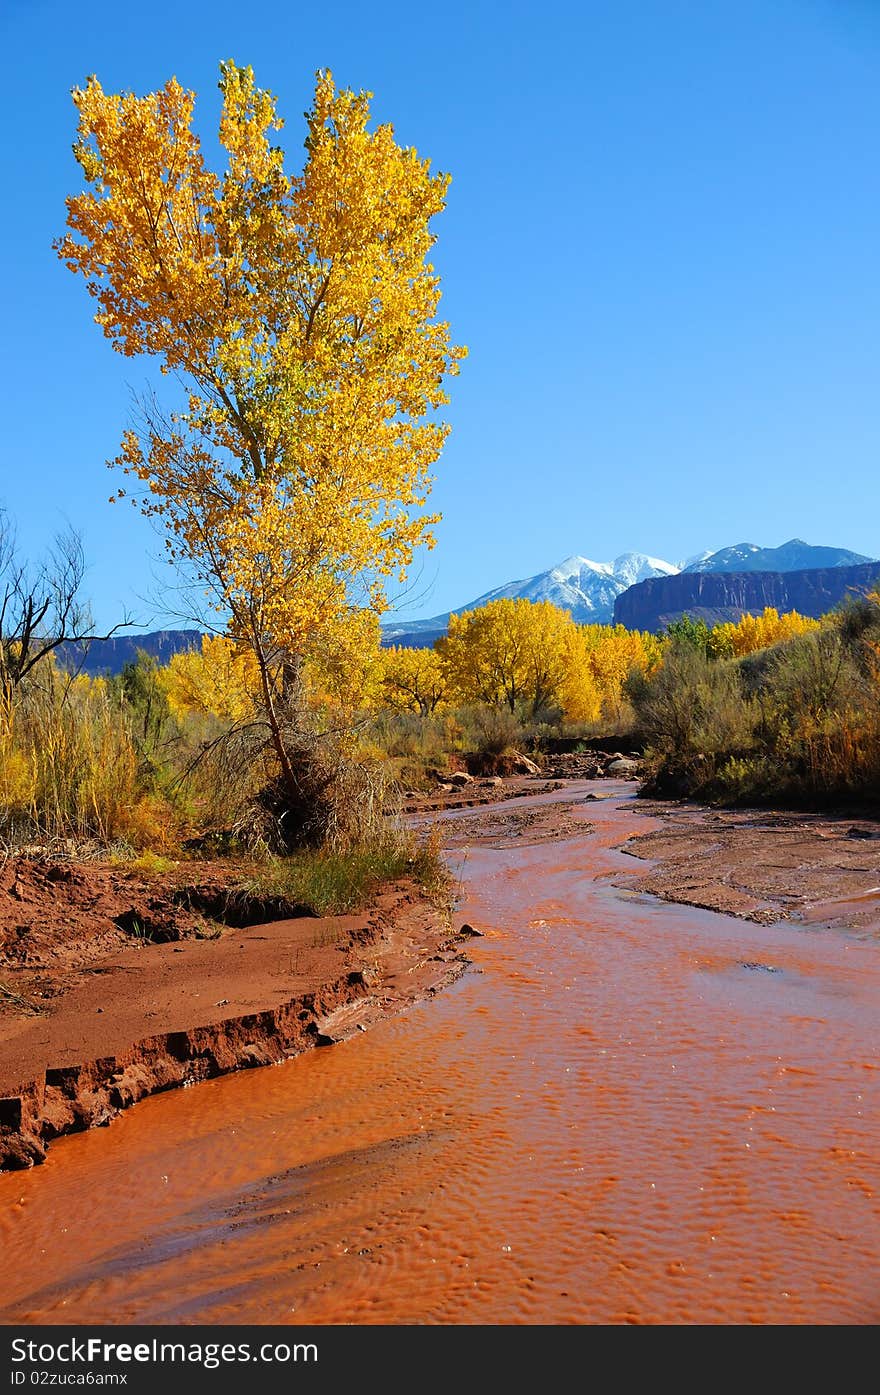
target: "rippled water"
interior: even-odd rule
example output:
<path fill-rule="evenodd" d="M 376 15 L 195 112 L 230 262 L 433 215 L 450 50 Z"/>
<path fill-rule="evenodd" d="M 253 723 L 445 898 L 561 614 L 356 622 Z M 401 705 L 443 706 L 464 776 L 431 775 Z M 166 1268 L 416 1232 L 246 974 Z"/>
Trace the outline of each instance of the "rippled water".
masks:
<path fill-rule="evenodd" d="M 5 1321 L 288 1322 L 874 1322 L 880 1319 L 880 1114 L 878 1110 L 880 948 L 874 941 L 811 927 L 765 927 L 614 891 L 607 878 L 633 862 L 611 849 L 646 824 L 623 799 L 584 806 L 598 832 L 559 843 L 466 852 L 461 914 L 489 932 L 471 948 L 478 969 L 436 999 L 354 1040 L 276 1068 L 249 1072 L 146 1101 L 105 1129 L 56 1143 L 42 1169 L 0 1177 L 0 1310 Z"/>

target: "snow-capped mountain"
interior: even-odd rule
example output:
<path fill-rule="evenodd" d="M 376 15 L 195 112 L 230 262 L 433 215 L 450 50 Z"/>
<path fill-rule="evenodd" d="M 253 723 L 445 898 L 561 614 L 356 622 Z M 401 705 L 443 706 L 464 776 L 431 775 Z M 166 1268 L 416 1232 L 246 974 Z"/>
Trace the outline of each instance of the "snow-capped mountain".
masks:
<path fill-rule="evenodd" d="M 495 588 L 460 608 L 467 610 L 509 597 L 513 600 L 549 601 L 570 612 L 579 625 L 607 624 L 614 609 L 615 598 L 628 587 L 647 580 L 651 576 L 678 576 L 678 567 L 655 557 L 646 557 L 640 552 L 624 552 L 612 562 L 591 562 L 589 557 L 568 557 L 547 572 Z"/>
<path fill-rule="evenodd" d="M 743 543 L 727 547 L 713 553 L 707 553 L 689 560 L 681 570 L 688 572 L 742 572 L 761 571 L 784 572 L 858 565 L 875 560 L 841 548 L 811 545 L 799 539 L 793 539 L 775 548 L 763 548 L 751 543 Z"/>
<path fill-rule="evenodd" d="M 627 587 L 659 575 L 676 575 L 681 567 L 656 558 L 637 553 L 628 552 L 621 555 L 611 564 L 613 575 Z"/>
<path fill-rule="evenodd" d="M 577 623 L 611 623 L 615 598 L 631 585 L 653 577 L 677 575 L 680 569 L 676 565 L 643 554 L 628 552 L 610 562 L 598 562 L 576 555 L 543 572 L 529 578 L 511 581 L 484 594 L 452 613 L 477 608 L 495 600 L 507 598 L 550 602 L 569 611 Z M 391 643 L 429 644 L 446 630 L 450 613 L 417 621 L 390 621 L 383 626 L 384 641 Z"/>
<path fill-rule="evenodd" d="M 844 549 L 810 545 L 796 538 L 776 548 L 763 548 L 748 542 L 713 551 L 704 551 L 677 565 L 639 553 L 626 552 L 611 562 L 597 562 L 576 554 L 536 576 L 506 583 L 482 595 L 452 613 L 473 609 L 500 598 L 547 600 L 570 612 L 577 623 L 613 623 L 615 599 L 634 585 L 650 579 L 697 572 L 785 572 L 861 565 L 874 560 Z M 431 644 L 447 629 L 449 613 L 417 621 L 392 620 L 383 625 L 384 642 L 418 646 Z"/>
<path fill-rule="evenodd" d="M 637 582 L 661 575 L 676 575 L 680 568 L 662 560 L 635 553 L 625 553 L 609 563 L 595 561 L 576 555 L 568 558 L 554 567 L 533 577 L 508 583 L 483 595 L 463 609 L 470 609 L 500 598 L 522 598 L 538 601 L 546 600 L 569 611 L 578 623 L 605 623 L 612 613 L 614 600 L 621 592 Z"/>

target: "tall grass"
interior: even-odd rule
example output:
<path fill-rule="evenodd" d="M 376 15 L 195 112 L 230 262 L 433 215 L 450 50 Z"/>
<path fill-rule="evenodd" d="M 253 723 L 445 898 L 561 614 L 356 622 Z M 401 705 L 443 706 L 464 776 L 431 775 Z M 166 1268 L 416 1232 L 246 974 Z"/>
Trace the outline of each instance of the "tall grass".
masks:
<path fill-rule="evenodd" d="M 63 839 L 109 843 L 122 839 L 137 847 L 164 843 L 173 820 L 170 809 L 144 771 L 129 717 L 103 682 L 64 676 L 46 662 L 32 681 L 22 685 L 0 714 L 0 835 L 8 842 Z"/>
<path fill-rule="evenodd" d="M 146 660 L 111 680 L 69 676 L 47 661 L 0 708 L 0 845 L 15 849 L 73 844 L 76 851 L 107 849 L 128 859 L 177 851 L 193 834 L 192 845 L 268 859 L 267 877 L 285 883 L 284 895 L 320 911 L 343 910 L 363 904 L 379 884 L 406 874 L 441 890 L 445 882 L 438 850 L 411 841 L 396 821 L 400 801 L 389 764 L 364 748 L 350 732 L 298 733 L 296 802 L 288 789 L 279 792 L 264 736 L 195 714 L 179 717 L 170 712 L 157 682 L 155 666 Z"/>

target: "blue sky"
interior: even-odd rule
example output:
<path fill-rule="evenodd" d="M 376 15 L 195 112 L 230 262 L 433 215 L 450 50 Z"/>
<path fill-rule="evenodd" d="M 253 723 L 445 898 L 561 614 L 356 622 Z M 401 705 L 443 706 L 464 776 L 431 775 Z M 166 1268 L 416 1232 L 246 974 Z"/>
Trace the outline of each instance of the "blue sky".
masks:
<path fill-rule="evenodd" d="M 794 536 L 879 556 L 880 354 L 880 6 L 872 0 L 582 0 L 578 3 L 333 4 L 154 3 L 130 10 L 98 0 L 78 12 L 53 0 L 3 0 L 6 208 L 0 227 L 5 275 L 4 413 L 0 499 L 17 520 L 23 549 L 35 552 L 66 520 L 82 532 L 90 564 L 87 587 L 102 626 L 128 606 L 149 628 L 167 621 L 153 599 L 159 544 L 146 521 L 107 499 L 115 483 L 105 466 L 128 420 L 130 388 L 143 387 L 147 366 L 115 355 L 91 319 L 91 301 L 50 250 L 64 223 L 64 197 L 79 189 L 70 88 L 94 71 L 107 89 L 152 90 L 173 74 L 199 94 L 197 125 L 209 139 L 217 127 L 217 63 L 227 57 L 253 65 L 258 82 L 278 95 L 290 168 L 298 167 L 315 68 L 329 66 L 340 84 L 374 91 L 374 115 L 453 177 L 448 208 L 435 224 L 444 313 L 470 351 L 448 411 L 454 430 L 438 466 L 432 504 L 444 513 L 436 549 L 421 560 L 405 616 L 444 611 L 512 578 L 530 575 L 577 551 L 600 561 L 632 549 L 671 559 L 745 540 L 772 546 Z"/>

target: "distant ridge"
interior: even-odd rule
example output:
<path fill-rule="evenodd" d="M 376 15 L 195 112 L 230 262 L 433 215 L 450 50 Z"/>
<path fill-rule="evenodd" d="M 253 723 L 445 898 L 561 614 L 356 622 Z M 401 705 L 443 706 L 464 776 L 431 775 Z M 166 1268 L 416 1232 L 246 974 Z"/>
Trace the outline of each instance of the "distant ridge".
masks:
<path fill-rule="evenodd" d="M 781 612 L 793 610 L 810 617 L 819 618 L 849 597 L 864 593 L 880 580 L 880 561 L 854 566 L 835 565 L 794 571 L 683 572 L 677 576 L 649 579 L 623 592 L 615 604 L 614 621 L 630 628 L 658 632 L 685 614 L 711 625 L 727 621 L 737 621 L 744 613 L 757 614 L 770 605 Z"/>
<path fill-rule="evenodd" d="M 94 676 L 107 673 L 116 675 L 130 662 L 136 660 L 139 651 L 145 652 L 162 665 L 166 664 L 174 654 L 201 647 L 202 633 L 194 629 L 171 629 L 139 634 L 121 633 L 110 638 L 84 642 L 63 644 L 56 652 L 57 662 L 68 669 Z"/>
<path fill-rule="evenodd" d="M 869 585 L 880 575 L 880 563 L 842 548 L 811 545 L 797 538 L 774 548 L 762 548 L 748 542 L 696 555 L 680 566 L 646 554 L 626 551 L 611 562 L 597 562 L 577 554 L 532 577 L 506 583 L 457 608 L 456 613 L 477 608 L 499 598 L 546 600 L 570 612 L 577 623 L 623 623 L 632 628 L 657 629 L 685 611 L 703 613 L 708 621 L 737 618 L 745 611 L 759 611 L 767 604 L 817 615 L 833 607 L 853 587 Z M 142 650 L 164 665 L 176 653 L 201 646 L 201 632 L 195 629 L 163 629 L 144 634 L 121 633 L 106 641 L 97 640 L 88 645 L 64 645 L 58 652 L 58 662 L 89 674 L 117 673 Z M 382 626 L 383 643 L 429 648 L 447 629 L 450 611 L 421 620 L 389 619 Z M 774 578 L 751 583 L 745 578 Z M 798 583 L 800 575 L 813 578 Z"/>
<path fill-rule="evenodd" d="M 813 569 L 841 568 L 869 564 L 873 559 L 842 548 L 813 545 L 794 538 L 776 548 L 764 548 L 752 543 L 735 544 L 716 551 L 703 551 L 679 565 L 645 554 L 626 552 L 611 562 L 596 562 L 578 554 L 570 557 L 548 570 L 522 580 L 511 581 L 484 594 L 451 612 L 456 614 L 479 607 L 499 598 L 546 600 L 570 612 L 577 623 L 614 623 L 618 598 L 632 587 L 653 579 L 672 578 L 680 574 L 704 574 L 761 571 L 783 573 Z M 383 625 L 383 643 L 428 648 L 447 630 L 450 612 L 419 620 L 387 620 Z"/>

